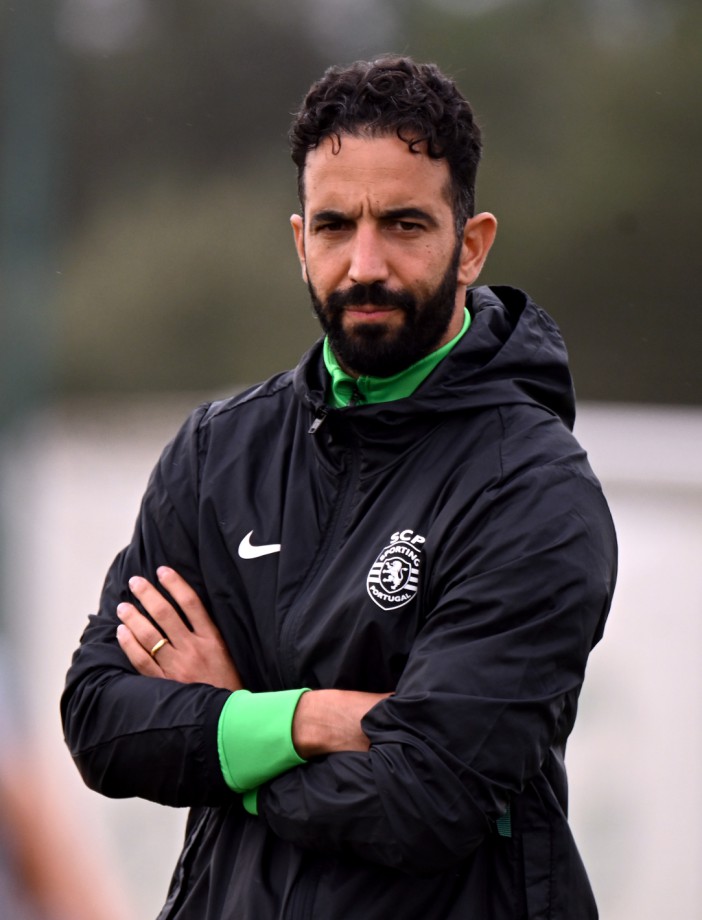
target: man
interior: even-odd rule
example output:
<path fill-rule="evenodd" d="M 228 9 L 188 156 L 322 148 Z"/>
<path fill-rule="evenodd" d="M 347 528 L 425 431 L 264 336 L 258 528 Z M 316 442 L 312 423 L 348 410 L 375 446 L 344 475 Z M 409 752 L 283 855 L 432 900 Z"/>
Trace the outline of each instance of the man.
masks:
<path fill-rule="evenodd" d="M 69 673 L 62 708 L 68 745 L 88 785 L 110 796 L 138 796 L 191 809 L 184 847 L 161 918 L 256 920 L 293 917 L 343 920 L 383 918 L 593 918 L 597 909 L 566 820 L 565 750 L 590 649 L 601 635 L 614 584 L 616 545 L 608 509 L 582 449 L 571 434 L 575 406 L 565 350 L 555 324 L 519 290 L 473 287 L 494 239 L 496 219 L 474 211 L 474 183 L 481 141 L 470 107 L 449 78 L 403 57 L 331 69 L 312 87 L 291 129 L 292 154 L 298 168 L 301 210 L 291 221 L 302 272 L 325 335 L 295 368 L 239 396 L 197 409 L 162 455 L 148 486 L 132 542 L 115 561 Z"/>

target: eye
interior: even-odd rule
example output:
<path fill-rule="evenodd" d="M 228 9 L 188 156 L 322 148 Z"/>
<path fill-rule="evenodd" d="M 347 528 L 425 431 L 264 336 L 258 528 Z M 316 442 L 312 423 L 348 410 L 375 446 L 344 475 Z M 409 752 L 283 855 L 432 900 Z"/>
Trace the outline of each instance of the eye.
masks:
<path fill-rule="evenodd" d="M 417 233 L 423 230 L 424 226 L 420 223 L 415 221 L 397 219 L 389 223 L 389 228 L 392 230 L 401 234 L 410 234 Z"/>
<path fill-rule="evenodd" d="M 333 233 L 338 232 L 347 228 L 346 222 L 339 220 L 335 221 L 331 221 L 320 225 L 318 228 L 320 231 Z"/>
<path fill-rule="evenodd" d="M 328 217 L 330 218 L 317 220 L 313 225 L 313 232 L 317 234 L 330 235 L 334 235 L 348 230 L 350 226 L 350 221 L 341 217 Z"/>

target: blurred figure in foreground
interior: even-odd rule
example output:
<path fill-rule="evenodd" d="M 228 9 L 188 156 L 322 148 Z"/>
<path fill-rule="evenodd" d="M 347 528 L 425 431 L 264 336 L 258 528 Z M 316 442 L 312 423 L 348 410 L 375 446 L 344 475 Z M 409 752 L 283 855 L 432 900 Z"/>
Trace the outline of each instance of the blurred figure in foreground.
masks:
<path fill-rule="evenodd" d="M 117 891 L 108 866 L 98 864 L 94 843 L 60 798 L 60 788 L 54 784 L 49 785 L 38 763 L 38 755 L 29 742 L 22 725 L 19 696 L 6 647 L 0 639 L 0 920 L 131 920 L 131 916 Z"/>

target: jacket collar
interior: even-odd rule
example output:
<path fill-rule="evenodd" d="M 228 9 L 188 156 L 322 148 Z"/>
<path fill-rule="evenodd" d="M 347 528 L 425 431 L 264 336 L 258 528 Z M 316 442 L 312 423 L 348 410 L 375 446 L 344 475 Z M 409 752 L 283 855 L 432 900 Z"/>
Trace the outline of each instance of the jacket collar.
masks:
<path fill-rule="evenodd" d="M 481 286 L 468 291 L 467 307 L 472 317 L 471 329 L 409 397 L 390 402 L 337 409 L 329 407 L 325 401 L 328 378 L 322 355 L 323 341 L 319 340 L 303 358 L 294 373 L 295 393 L 313 413 L 327 418 L 323 425 L 338 431 L 347 427 L 357 438 L 396 439 L 404 426 L 416 432 L 422 418 L 433 427 L 445 413 L 470 412 L 516 404 L 530 404 L 557 415 L 572 429 L 575 414 L 573 385 L 568 366 L 566 349 L 556 323 L 523 292 L 515 288 Z"/>

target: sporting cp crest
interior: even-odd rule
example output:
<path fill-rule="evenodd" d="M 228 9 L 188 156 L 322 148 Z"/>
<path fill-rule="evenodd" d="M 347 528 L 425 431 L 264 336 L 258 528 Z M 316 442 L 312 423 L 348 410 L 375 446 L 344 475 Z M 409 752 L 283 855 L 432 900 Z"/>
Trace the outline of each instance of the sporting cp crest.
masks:
<path fill-rule="evenodd" d="M 421 546 L 426 539 L 410 530 L 402 530 L 392 535 L 390 544 L 382 550 L 371 567 L 367 579 L 367 589 L 371 598 L 381 609 L 389 611 L 397 609 L 409 603 L 417 594 L 421 559 Z"/>

